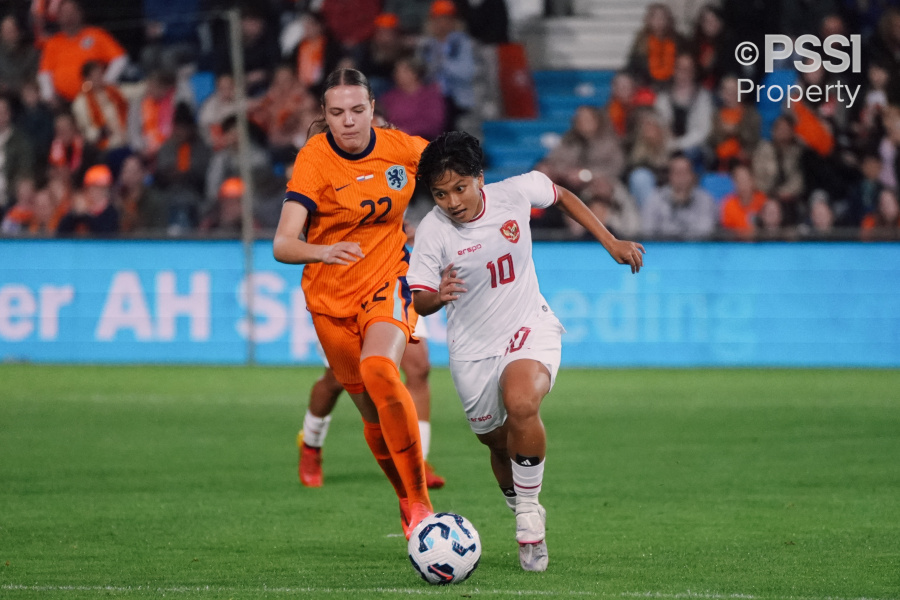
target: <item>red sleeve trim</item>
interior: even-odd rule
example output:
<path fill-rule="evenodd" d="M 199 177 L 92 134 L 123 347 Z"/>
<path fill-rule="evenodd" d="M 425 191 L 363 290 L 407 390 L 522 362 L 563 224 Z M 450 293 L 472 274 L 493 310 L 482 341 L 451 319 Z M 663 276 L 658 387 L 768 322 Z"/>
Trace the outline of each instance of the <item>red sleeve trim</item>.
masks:
<path fill-rule="evenodd" d="M 553 199 L 552 205 L 554 205 L 558 202 L 559 196 L 558 190 L 556 185 L 552 184 L 553 189 L 554 193 L 554 201 Z"/>
<path fill-rule="evenodd" d="M 437 294 L 438 290 L 432 288 L 424 285 L 410 285 L 410 290 L 415 291 L 427 291 L 432 292 Z"/>

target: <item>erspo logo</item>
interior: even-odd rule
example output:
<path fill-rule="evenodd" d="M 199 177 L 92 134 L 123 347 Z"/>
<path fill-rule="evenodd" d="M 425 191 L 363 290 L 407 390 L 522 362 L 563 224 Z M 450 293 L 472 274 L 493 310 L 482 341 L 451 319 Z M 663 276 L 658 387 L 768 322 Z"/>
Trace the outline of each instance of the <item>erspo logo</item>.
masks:
<path fill-rule="evenodd" d="M 857 34 L 849 35 L 829 35 L 823 42 L 816 35 L 803 35 L 794 40 L 789 36 L 769 33 L 765 38 L 763 59 L 765 73 L 773 73 L 776 60 L 787 60 L 796 55 L 801 58 L 792 62 L 793 68 L 802 73 L 811 73 L 823 68 L 831 74 L 844 73 L 849 69 L 854 73 L 861 73 L 861 36 Z M 817 85 L 800 86 L 795 84 L 785 85 L 757 85 L 750 79 L 738 79 L 738 98 L 755 93 L 756 101 L 759 102 L 763 93 L 772 103 L 787 99 L 787 105 L 804 100 L 811 102 L 828 101 L 833 97 L 840 102 L 847 102 L 847 109 L 852 107 L 862 85 L 857 85 L 855 90 L 840 81 L 823 86 Z M 735 48 L 735 58 L 740 65 L 749 66 L 757 63 L 760 57 L 759 48 L 752 42 L 744 41 Z M 823 54 L 829 59 L 823 60 Z"/>

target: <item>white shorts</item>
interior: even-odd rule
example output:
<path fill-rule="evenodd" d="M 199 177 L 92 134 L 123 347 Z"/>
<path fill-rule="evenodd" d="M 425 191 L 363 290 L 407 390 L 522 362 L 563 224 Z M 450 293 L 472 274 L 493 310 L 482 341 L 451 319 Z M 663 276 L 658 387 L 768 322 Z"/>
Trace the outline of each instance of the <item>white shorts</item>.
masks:
<path fill-rule="evenodd" d="M 503 425 L 507 417 L 507 412 L 502 400 L 500 379 L 505 367 L 516 360 L 527 359 L 536 360 L 546 366 L 550 374 L 550 389 L 554 385 L 561 358 L 561 336 L 564 330 L 560 322 L 554 317 L 534 321 L 533 325 L 520 329 L 513 338 L 505 354 L 474 361 L 450 360 L 451 375 L 472 431 L 477 434 L 487 433 Z"/>
<path fill-rule="evenodd" d="M 419 316 L 415 327 L 413 335 L 421 341 L 421 343 L 426 343 L 428 336 L 427 324 L 424 317 Z M 316 351 L 326 369 L 330 366 L 320 342 L 317 339 L 316 344 Z"/>

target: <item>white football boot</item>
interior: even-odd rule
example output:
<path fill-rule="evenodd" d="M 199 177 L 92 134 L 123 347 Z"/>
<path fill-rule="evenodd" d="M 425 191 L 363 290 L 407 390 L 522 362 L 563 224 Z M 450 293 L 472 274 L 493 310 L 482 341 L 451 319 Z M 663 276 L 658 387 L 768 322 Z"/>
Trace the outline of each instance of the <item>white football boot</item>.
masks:
<path fill-rule="evenodd" d="M 516 538 L 519 545 L 519 556 L 521 567 L 527 571 L 544 572 L 547 568 L 549 560 L 547 546 L 545 540 L 546 511 L 537 501 L 523 502 L 520 496 L 516 509 Z"/>

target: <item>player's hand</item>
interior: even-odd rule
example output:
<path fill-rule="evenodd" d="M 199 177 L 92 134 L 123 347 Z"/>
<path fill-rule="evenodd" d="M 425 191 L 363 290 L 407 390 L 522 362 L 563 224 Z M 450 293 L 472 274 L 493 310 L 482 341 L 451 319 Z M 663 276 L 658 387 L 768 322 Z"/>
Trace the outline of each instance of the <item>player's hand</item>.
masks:
<path fill-rule="evenodd" d="M 627 264 L 631 266 L 632 273 L 637 273 L 643 265 L 643 254 L 645 254 L 645 250 L 642 244 L 623 240 L 615 240 L 609 250 L 610 255 L 620 264 Z"/>
<path fill-rule="evenodd" d="M 467 290 L 464 286 L 464 280 L 457 278 L 457 271 L 454 267 L 454 263 L 450 263 L 446 268 L 442 270 L 441 276 L 441 280 L 439 288 L 439 298 L 442 304 L 459 299 L 459 294 L 467 292 Z"/>
<path fill-rule="evenodd" d="M 339 242 L 329 246 L 321 246 L 322 250 L 320 257 L 322 263 L 334 265 L 348 265 L 365 256 L 357 242 Z"/>

